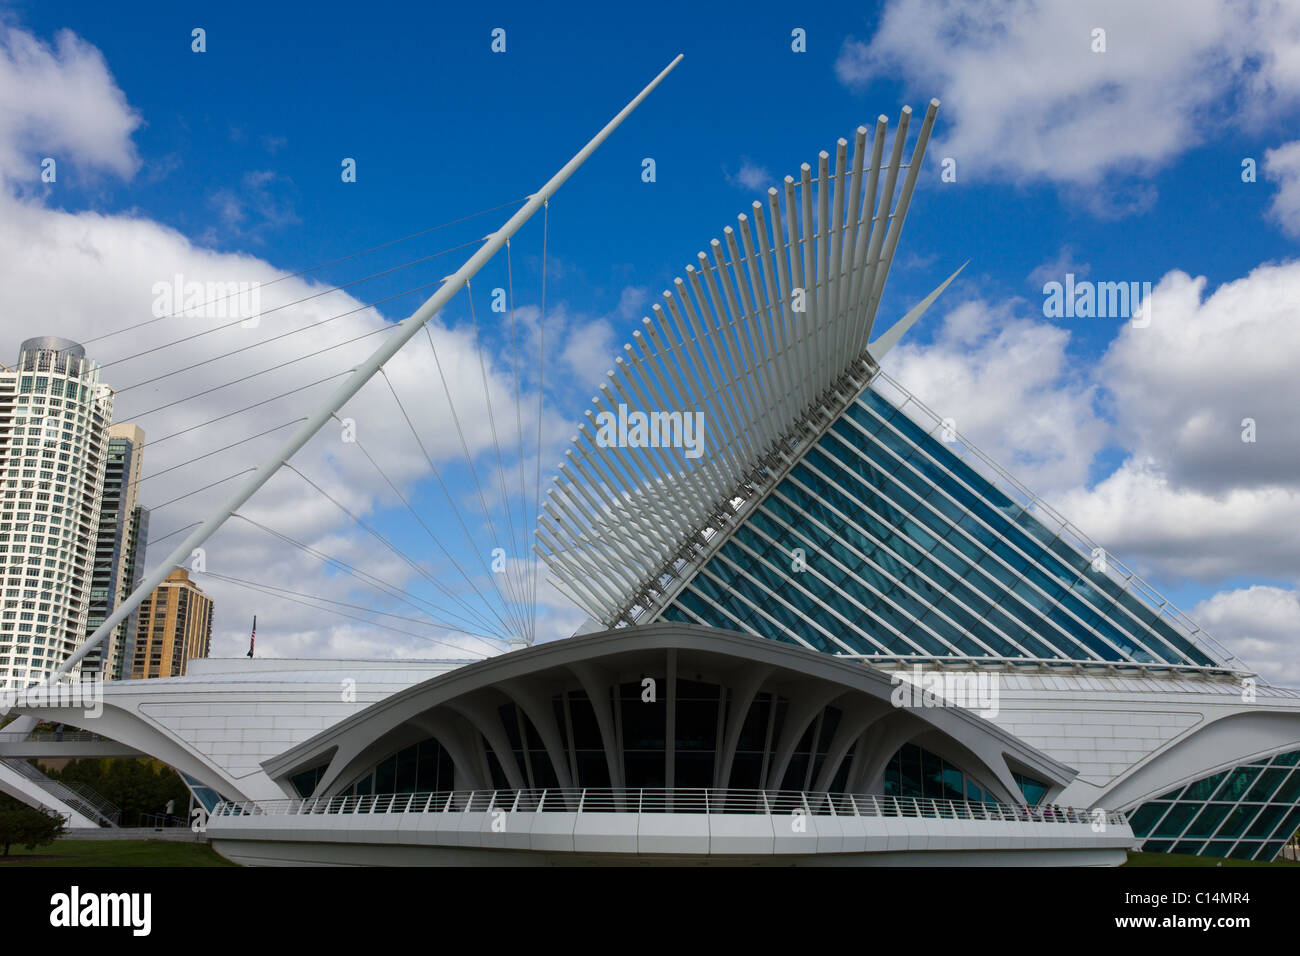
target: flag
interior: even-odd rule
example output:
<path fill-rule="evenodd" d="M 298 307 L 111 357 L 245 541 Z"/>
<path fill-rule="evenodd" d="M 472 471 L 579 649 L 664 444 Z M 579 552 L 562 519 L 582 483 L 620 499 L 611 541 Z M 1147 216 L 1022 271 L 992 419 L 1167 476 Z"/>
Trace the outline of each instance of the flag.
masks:
<path fill-rule="evenodd" d="M 250 637 L 250 646 L 246 656 L 250 658 L 254 658 L 254 648 L 256 628 L 256 616 L 254 615 L 252 627 L 252 631 Z"/>

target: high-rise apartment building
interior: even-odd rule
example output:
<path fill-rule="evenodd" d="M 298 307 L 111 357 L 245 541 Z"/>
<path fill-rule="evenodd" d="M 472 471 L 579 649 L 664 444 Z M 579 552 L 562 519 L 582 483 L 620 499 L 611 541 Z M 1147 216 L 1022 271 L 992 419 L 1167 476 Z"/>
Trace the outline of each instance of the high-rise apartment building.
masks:
<path fill-rule="evenodd" d="M 86 631 L 88 638 L 121 601 L 138 585 L 143 573 L 149 512 L 137 502 L 145 436 L 137 425 L 116 423 L 109 428 L 108 450 L 96 549 L 90 589 L 90 603 Z M 84 658 L 81 665 L 83 678 L 100 673 L 104 679 L 121 679 L 133 660 L 133 647 L 138 610 L 119 624 L 103 643 Z"/>
<path fill-rule="evenodd" d="M 207 657 L 210 648 L 213 608 L 213 601 L 191 581 L 185 568 L 177 568 L 140 604 L 133 653 L 131 677 L 142 678 L 184 676 L 190 659 Z"/>
<path fill-rule="evenodd" d="M 3 483 L 0 517 L 0 688 L 25 686 L 50 674 L 85 638 L 90 602 L 90 586 L 106 466 L 109 424 L 113 405 L 113 390 L 99 381 L 99 366 L 87 358 L 80 344 L 57 337 L 39 337 L 23 341 L 15 369 L 0 368 L 0 479 Z"/>

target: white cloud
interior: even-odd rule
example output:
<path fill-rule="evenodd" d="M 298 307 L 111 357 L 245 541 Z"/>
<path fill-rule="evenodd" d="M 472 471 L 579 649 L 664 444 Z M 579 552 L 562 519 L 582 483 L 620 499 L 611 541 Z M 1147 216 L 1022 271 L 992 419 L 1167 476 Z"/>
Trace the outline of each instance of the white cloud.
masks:
<path fill-rule="evenodd" d="M 774 184 L 774 178 L 768 169 L 751 161 L 748 157 L 742 157 L 741 165 L 735 173 L 726 173 L 727 181 L 733 186 L 750 191 L 764 191 Z"/>
<path fill-rule="evenodd" d="M 1300 540 L 1293 531 L 1300 526 L 1300 425 L 1293 411 L 1300 406 L 1300 384 L 1294 374 L 1294 356 L 1300 353 L 1300 328 L 1293 319 L 1300 307 L 1300 262 L 1265 265 L 1205 296 L 1206 280 L 1174 270 L 1157 283 L 1151 301 L 1149 326 L 1124 325 L 1099 364 L 1096 380 L 1104 386 L 1118 437 L 1130 456 L 1118 470 L 1090 489 L 1080 487 L 1059 497 L 1057 508 L 1097 540 L 1144 573 L 1212 582 L 1247 574 L 1300 578 Z M 1251 435 L 1244 422 L 1253 421 L 1253 441 L 1242 441 Z"/>
<path fill-rule="evenodd" d="M 619 303 L 616 311 L 618 316 L 623 319 L 633 319 L 646 308 L 649 298 L 649 288 L 641 286 L 627 286 L 621 291 Z"/>
<path fill-rule="evenodd" d="M 1289 236 L 1300 237 L 1300 139 L 1269 150 L 1265 153 L 1264 172 L 1267 179 L 1277 183 L 1278 188 L 1270 206 L 1270 215 Z"/>
<path fill-rule="evenodd" d="M 942 418 L 953 417 L 956 428 L 1028 486 L 1046 496 L 1055 489 L 1069 488 L 1086 480 L 1091 459 L 1106 440 L 1108 428 L 1091 409 L 1095 388 L 1073 370 L 1068 354 L 1069 332 L 1046 323 L 1018 317 L 1015 303 L 994 305 L 970 300 L 949 311 L 932 344 L 921 347 L 903 342 L 885 359 L 885 370 Z"/>
<path fill-rule="evenodd" d="M 1100 361 L 1077 365 L 1068 353 L 1069 332 L 1044 321 L 1020 317 L 1018 303 L 965 302 L 952 310 L 930 346 L 901 345 L 886 359 L 886 369 L 942 417 L 954 417 L 957 429 L 1103 546 L 1145 574 L 1212 582 L 1243 574 L 1300 576 L 1300 438 L 1300 381 L 1294 373 L 1294 356 L 1300 353 L 1300 262 L 1264 265 L 1206 295 L 1206 281 L 1175 270 L 1156 283 L 1150 302 L 1151 325 L 1124 324 Z M 1125 459 L 1095 485 L 1088 479 L 1101 451 L 1118 447 Z M 1245 419 L 1254 420 L 1254 442 L 1242 442 Z"/>
<path fill-rule="evenodd" d="M 1295 358 L 1300 351 L 1300 262 L 1262 265 L 1243 278 L 1223 284 L 1206 298 L 1206 280 L 1174 270 L 1156 284 L 1151 301 L 1151 324 L 1144 328 L 1126 323 L 1102 359 L 1098 378 L 1106 387 L 1126 447 L 1157 462 L 1173 485 L 1215 493 L 1225 490 L 1285 486 L 1300 494 L 1300 421 L 1294 411 L 1300 407 L 1300 378 L 1295 373 Z M 1242 442 L 1246 418 L 1255 422 L 1255 442 Z"/>
<path fill-rule="evenodd" d="M 129 179 L 141 163 L 131 137 L 142 121 L 115 83 L 100 52 L 68 30 L 59 31 L 52 47 L 24 31 L 0 24 L 0 181 L 31 186 L 40 181 L 42 158 L 52 157 L 58 165 L 59 183 L 68 182 L 78 165 L 84 173 L 98 168 Z"/>
<path fill-rule="evenodd" d="M 1172 483 L 1163 464 L 1148 459 L 1131 458 L 1091 489 L 1080 487 L 1047 499 L 1057 510 L 1097 542 L 1143 576 L 1211 583 L 1242 575 L 1300 577 L 1300 539 L 1293 530 L 1300 526 L 1300 493 L 1293 489 L 1276 487 L 1227 489 L 1212 494 Z"/>
<path fill-rule="evenodd" d="M 157 472 L 306 414 L 338 380 L 187 432 L 183 430 L 354 366 L 375 347 L 389 323 L 346 293 L 333 292 L 291 308 L 265 314 L 256 329 L 234 325 L 135 359 L 126 356 L 228 323 L 226 318 L 173 317 L 87 345 L 88 355 L 105 365 L 101 379 L 118 389 L 114 420 L 138 422 L 146 431 L 146 475 Z M 528 548 L 527 540 L 495 541 L 462 462 L 461 439 L 452 420 L 448 390 L 483 484 L 495 480 L 498 438 L 508 467 L 518 464 L 519 427 L 524 431 L 525 459 L 532 465 L 536 422 L 535 394 L 525 391 L 522 421 L 514 415 L 514 385 L 508 368 L 491 355 L 485 373 L 495 412 L 495 435 L 489 424 L 483 378 L 472 334 L 464 325 L 448 327 L 441 315 L 430 324 L 440 363 L 422 333 L 391 361 L 385 369 L 453 495 L 450 503 L 428 479 L 429 467 L 382 378 L 373 379 L 341 412 L 355 421 L 357 437 L 423 515 L 485 595 L 495 583 L 472 559 L 500 543 L 513 554 Z M 149 318 L 156 284 L 181 275 L 187 280 L 271 282 L 278 274 L 270 264 L 247 256 L 222 254 L 195 246 L 175 231 L 142 219 L 50 210 L 36 203 L 0 197 L 0 313 L 16 318 L 0 331 L 0 353 L 13 361 L 21 338 L 42 332 L 84 341 Z M 317 547 L 452 609 L 458 607 L 294 473 L 285 469 L 240 511 L 246 516 L 309 544 L 339 534 L 333 545 Z M 220 573 L 391 610 L 392 602 L 234 519 L 208 545 L 208 567 Z M 406 511 L 356 445 L 342 442 L 340 426 L 331 422 L 292 463 L 358 517 L 371 523 L 385 508 Z M 284 429 L 141 484 L 143 504 L 159 504 L 259 462 L 289 433 Z M 465 592 L 471 588 L 408 514 L 406 537 L 396 542 L 431 574 Z M 153 537 L 200 518 L 235 486 L 228 482 L 154 513 Z M 248 595 L 223 582 L 207 579 L 219 600 L 218 628 L 237 643 L 246 639 L 246 623 L 233 609 L 252 606 Z M 323 287 L 297 278 L 263 286 L 263 310 L 322 291 Z M 335 626 L 326 615 L 287 605 L 278 617 L 297 631 L 312 621 L 326 647 Z M 334 345 L 340 347 L 185 402 L 180 400 Z M 273 337 L 353 309 L 356 313 L 275 342 Z M 249 349 L 153 382 L 148 380 L 255 344 Z M 183 539 L 178 536 L 150 551 L 151 566 Z M 469 536 L 450 518 L 452 506 L 462 510 Z M 507 533 L 499 511 L 493 515 L 497 540 Z M 398 645 L 422 643 L 383 631 Z M 535 468 L 523 468 L 530 497 Z M 438 629 L 397 625 L 439 636 Z M 270 645 L 272 622 L 267 615 L 265 640 Z M 557 428 L 547 415 L 547 436 Z"/>
<path fill-rule="evenodd" d="M 591 318 L 569 314 L 563 309 L 547 318 L 552 330 L 549 334 L 558 336 L 563 342 L 561 358 L 573 373 L 573 386 L 578 392 L 593 393 L 605 380 L 605 372 L 613 368 L 616 357 L 624 354 L 617 339 L 613 320 L 618 321 L 620 328 L 629 325 L 640 315 L 648 314 L 650 296 L 646 287 L 628 286 L 621 290 L 618 304 L 611 315 Z M 527 319 L 533 320 L 530 312 Z"/>
<path fill-rule="evenodd" d="M 1198 604 L 1190 615 L 1212 633 L 1218 641 L 1259 671 L 1261 676 L 1270 682 L 1294 687 L 1300 684 L 1300 657 L 1296 653 L 1300 638 L 1300 592 L 1265 585 L 1221 592 Z"/>
<path fill-rule="evenodd" d="M 0 280 L 0 361 L 14 361 L 21 339 L 45 333 L 85 342 L 88 356 L 103 365 L 101 380 L 117 389 L 114 421 L 139 423 L 146 434 L 141 502 L 155 509 L 149 537 L 156 539 L 209 513 L 235 486 L 227 481 L 159 509 L 160 505 L 260 463 L 290 431 L 287 427 L 247 442 L 248 437 L 307 415 L 342 378 L 243 411 L 239 409 L 355 367 L 392 327 L 385 317 L 353 296 L 304 277 L 282 279 L 274 264 L 248 255 L 219 253 L 166 226 L 135 216 L 54 210 L 23 185 L 31 152 L 59 150 L 58 158 L 129 177 L 140 165 L 129 136 L 141 121 L 113 82 L 98 51 L 69 33 L 60 34 L 53 50 L 19 30 L 0 34 Z M 428 324 L 438 360 L 422 332 L 385 368 L 443 482 L 431 481 L 429 465 L 382 376 L 371 381 L 339 413 L 354 422 L 359 444 L 345 442 L 339 423 L 330 423 L 292 460 L 295 467 L 339 502 L 330 502 L 290 469 L 281 471 L 207 543 L 206 567 L 214 573 L 425 621 L 405 621 L 339 606 L 358 621 L 248 590 L 205 572 L 195 576 L 217 602 L 214 653 L 243 654 L 252 613 L 259 613 L 259 652 L 271 656 L 373 653 L 407 657 L 479 654 L 491 648 L 435 623 L 412 602 L 446 623 L 500 631 L 498 585 L 522 594 L 519 573 L 506 583 L 486 570 L 491 547 L 505 546 L 515 568 L 531 546 L 523 520 L 535 494 L 538 417 L 537 358 L 541 337 L 536 306 L 519 306 L 521 375 L 516 385 L 511 345 L 498 331 L 486 329 L 482 365 L 463 296 Z M 159 289 L 179 277 L 182 282 L 261 283 L 261 322 L 248 328 L 217 314 L 171 316 L 150 323 Z M 293 213 L 272 194 L 273 174 L 255 171 L 244 176 L 242 193 L 217 198 L 232 223 L 250 234 Z M 387 595 L 260 531 L 244 517 L 266 525 L 391 585 Z M 539 637 L 571 632 L 576 612 L 543 581 L 538 605 Z M 540 417 L 543 463 L 550 465 L 569 426 L 547 408 Z M 547 366 L 555 367 L 569 329 L 561 302 L 546 337 Z M 501 507 L 498 447 L 514 507 L 513 533 Z M 416 521 L 361 451 L 363 445 L 421 517 Z M 178 534 L 148 550 L 154 567 L 184 539 Z M 380 531 L 406 558 L 355 524 L 339 506 Z M 463 459 L 468 445 L 482 493 Z M 553 384 L 571 388 L 570 375 Z"/>
<path fill-rule="evenodd" d="M 604 379 L 605 371 L 613 368 L 614 357 L 617 349 L 613 327 L 606 319 L 595 319 L 565 336 L 562 357 L 571 370 L 593 392 Z"/>
<path fill-rule="evenodd" d="M 1294 51 L 1300 47 L 1300 7 L 1286 2 L 1223 2 L 1219 0 L 1096 0 L 1087 4 L 1034 2 L 1030 0 L 892 0 L 870 42 L 846 39 L 835 67 L 840 80 L 851 87 L 898 75 L 925 97 L 940 96 L 949 119 L 929 153 L 957 158 L 966 175 L 982 179 L 992 175 L 1031 176 L 1061 183 L 1090 184 L 1106 173 L 1147 172 L 1164 164 L 1201 141 L 1201 133 L 1239 108 L 1257 123 L 1300 92 L 1300 72 Z M 1106 30 L 1106 53 L 1092 52 L 1094 28 Z M 1139 207 L 1151 197 L 1136 196 Z"/>
<path fill-rule="evenodd" d="M 1077 366 L 1068 354 L 1069 331 L 1020 314 L 1021 303 L 964 302 L 950 312 L 931 345 L 903 344 L 890 353 L 884 366 L 941 417 L 954 416 L 958 429 L 1119 560 L 1145 577 L 1180 587 L 1192 582 L 1219 587 L 1248 576 L 1300 581 L 1300 425 L 1295 416 L 1300 394 L 1293 358 L 1300 353 L 1300 262 L 1263 265 L 1207 294 L 1206 281 L 1175 270 L 1154 284 L 1148 327 L 1124 324 L 1100 361 Z M 1300 661 L 1291 609 L 1275 588 L 1258 587 L 1200 605 L 1189 615 L 1248 662 L 1278 680 L 1295 680 Z M 1088 472 L 1118 449 L 1123 458 L 1101 481 L 1090 482 Z M 1256 628 L 1241 607 L 1269 599 Z M 1242 442 L 1244 418 L 1255 420 L 1255 442 Z"/>

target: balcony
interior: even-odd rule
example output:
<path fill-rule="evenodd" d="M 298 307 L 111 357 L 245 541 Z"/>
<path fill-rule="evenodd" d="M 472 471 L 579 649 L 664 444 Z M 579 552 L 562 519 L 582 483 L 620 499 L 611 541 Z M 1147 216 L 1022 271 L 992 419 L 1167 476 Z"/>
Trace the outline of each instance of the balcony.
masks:
<path fill-rule="evenodd" d="M 208 835 L 224 853 L 221 841 L 230 841 L 231 858 L 267 861 L 275 857 L 278 845 L 314 843 L 321 861 L 358 862 L 376 846 L 388 846 L 388 861 L 439 862 L 439 853 L 461 853 L 469 849 L 523 852 L 559 863 L 621 857 L 672 863 L 688 858 L 714 858 L 719 862 L 790 863 L 835 856 L 839 862 L 914 861 L 928 853 L 938 862 L 990 862 L 1007 853 L 1005 861 L 1118 863 L 1135 840 L 1124 814 L 1096 810 L 858 794 L 732 789 L 628 789 L 590 788 L 431 792 L 219 803 L 207 824 Z"/>

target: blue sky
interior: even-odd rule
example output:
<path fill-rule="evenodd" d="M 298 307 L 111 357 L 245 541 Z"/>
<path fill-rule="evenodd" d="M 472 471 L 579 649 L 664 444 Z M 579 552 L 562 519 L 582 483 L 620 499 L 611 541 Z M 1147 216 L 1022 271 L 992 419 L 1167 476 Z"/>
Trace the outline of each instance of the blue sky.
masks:
<path fill-rule="evenodd" d="M 611 312 L 626 284 L 660 286 L 759 191 L 727 186 L 746 158 L 780 178 L 882 112 L 895 122 L 900 104 L 923 105 L 940 84 L 877 81 L 853 90 L 836 80 L 835 65 L 846 37 L 870 38 L 880 15 L 869 5 L 755 5 L 742 16 L 689 4 L 656 4 L 654 13 L 595 4 L 568 6 L 563 14 L 526 4 L 484 11 L 400 4 L 319 4 L 313 16 L 271 5 L 234 3 L 192 7 L 144 3 L 127 13 L 93 4 L 13 5 L 17 18 L 42 37 L 68 26 L 102 51 L 119 86 L 144 121 L 134 136 L 143 165 L 130 182 L 71 167 L 70 201 L 80 208 L 135 211 L 224 249 L 259 252 L 292 271 L 527 193 L 575 150 L 621 104 L 679 51 L 687 57 L 673 76 L 584 168 L 580 179 L 556 201 L 556 254 L 581 272 L 583 308 Z M 1096 184 L 1060 190 L 1051 182 L 984 177 L 971 189 L 963 181 L 980 173 L 960 167 L 961 188 L 920 189 L 908 228 L 907 249 L 928 264 L 894 274 L 895 307 L 932 286 L 967 257 L 982 287 L 1006 296 L 1038 294 L 1027 275 L 1068 245 L 1078 259 L 1107 275 L 1157 276 L 1177 267 L 1220 283 L 1294 247 L 1274 229 L 1260 228 L 1271 191 L 1240 183 L 1240 157 L 1258 156 L 1277 139 L 1272 124 L 1197 145 L 1150 175 L 1122 166 Z M 1145 214 L 1111 221 L 1092 214 L 1079 195 L 1121 192 L 1149 187 L 1157 197 Z M 226 191 L 253 205 L 241 226 L 220 222 L 211 197 Z M 1097 349 L 1114 330 L 1094 325 L 1072 329 L 1081 347 Z M 345 155 L 359 160 L 357 183 L 341 184 L 338 164 Z M 188 32 L 197 24 L 208 30 L 208 52 L 191 53 Z M 808 30 L 808 52 L 790 52 L 792 24 Z M 490 30 L 507 28 L 507 53 L 490 53 Z M 255 196 L 245 177 L 259 171 L 276 177 Z M 640 160 L 656 159 L 657 183 L 640 182 Z M 1138 120 L 1113 136 L 1142 136 Z"/>
<path fill-rule="evenodd" d="M 102 267 L 115 276 L 149 258 L 144 279 L 215 263 L 258 262 L 264 275 L 298 271 L 530 193 L 679 51 L 686 60 L 554 199 L 547 224 L 553 377 L 545 399 L 561 433 L 655 296 L 764 189 L 883 112 L 894 126 L 901 105 L 944 101 L 881 311 L 882 323 L 902 314 L 967 258 L 972 262 L 886 367 L 928 403 L 1052 501 L 1188 610 L 1200 606 L 1219 639 L 1288 679 L 1298 676 L 1300 548 L 1283 530 L 1300 514 L 1300 448 L 1293 367 L 1300 340 L 1285 319 L 1300 300 L 1300 124 L 1300 18 L 1283 4 L 1156 3 L 1140 14 L 1119 1 L 1064 5 L 900 0 L 882 4 L 752 4 L 727 12 L 696 4 L 616 6 L 317 4 L 310 9 L 262 4 L 0 4 L 7 102 L 29 104 L 0 129 L 4 195 L 33 227 L 57 222 L 46 258 L 76 254 L 79 228 L 114 250 Z M 4 278 L 34 291 L 5 300 L 7 351 L 60 320 L 76 338 L 148 318 L 144 281 L 37 311 L 35 293 L 61 272 L 11 263 Z M 1145 338 L 1122 319 L 1046 319 L 1042 284 L 1067 272 L 1096 281 L 1144 281 L 1156 286 L 1161 328 Z M 310 275 L 332 285 L 477 237 L 507 216 L 507 211 Z M 381 490 L 358 491 L 353 466 L 338 466 L 341 485 L 413 552 L 421 539 Z M 371 302 L 448 274 L 468 250 L 354 289 L 357 302 Z M 517 303 L 538 304 L 541 218 L 514 242 Z M 49 74 L 69 80 L 59 96 L 23 95 L 18 38 L 49 53 Z M 321 626 L 295 635 L 294 649 L 324 653 L 356 648 L 358 635 Z M 126 416 L 185 393 L 176 382 L 119 400 Z M 165 339 L 157 329 L 95 347 L 105 361 Z M 431 509 L 438 499 L 409 450 L 397 468 Z M 1261 422 L 1258 449 L 1233 445 L 1244 416 Z M 105 375 L 118 388 L 155 367 L 154 358 Z M 343 537 L 326 512 L 310 511 L 301 527 Z M 479 296 L 506 279 L 500 258 L 474 283 Z M 467 327 L 463 297 L 442 316 L 449 335 Z M 39 156 L 58 155 L 58 183 L 39 183 Z M 379 307 L 386 319 L 404 318 L 418 298 Z M 63 274 L 95 282 L 94 268 L 69 259 Z M 217 646 L 231 652 L 244 625 L 231 620 Z M 357 159 L 357 182 L 340 181 L 342 158 Z M 956 159 L 957 182 L 940 181 L 943 157 Z M 206 29 L 207 52 L 191 52 L 192 28 Z M 493 28 L 506 29 L 506 53 L 490 52 Z M 184 524 L 176 512 L 155 518 L 155 531 Z M 791 51 L 792 29 L 806 30 L 807 52 Z M 1241 181 L 1245 157 L 1259 166 L 1257 182 Z M 640 178 L 645 157 L 656 161 L 656 182 Z M 1106 29 L 1106 51 L 1093 50 L 1095 27 Z"/>

